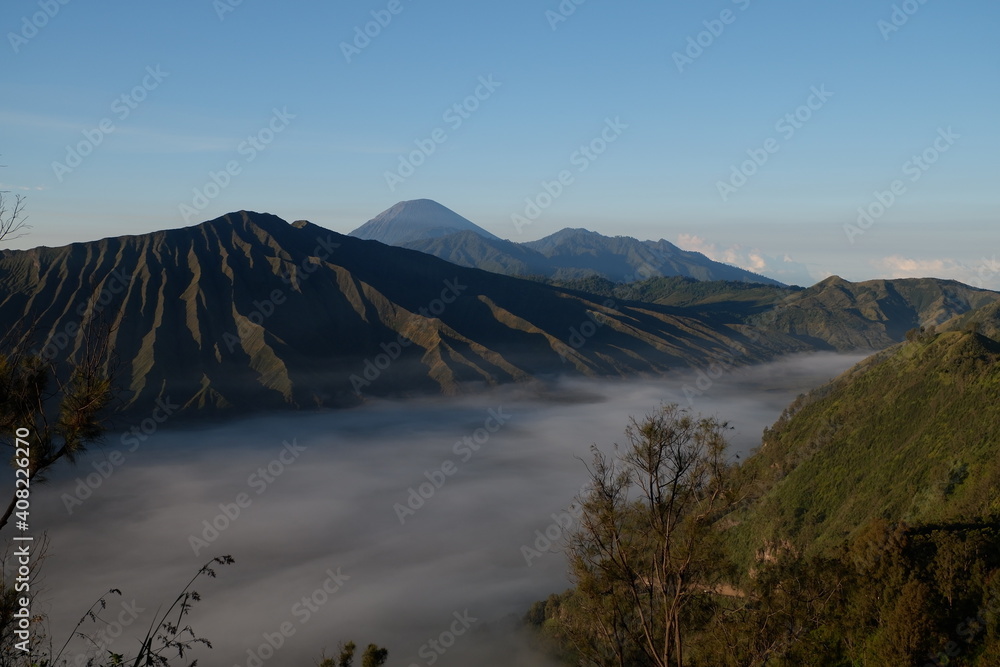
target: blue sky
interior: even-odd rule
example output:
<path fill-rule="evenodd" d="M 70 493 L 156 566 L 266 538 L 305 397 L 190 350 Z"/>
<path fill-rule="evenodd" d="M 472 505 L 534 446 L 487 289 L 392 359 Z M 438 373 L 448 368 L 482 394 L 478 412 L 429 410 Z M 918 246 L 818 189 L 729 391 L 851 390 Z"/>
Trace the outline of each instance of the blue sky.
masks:
<path fill-rule="evenodd" d="M 347 232 L 401 199 L 434 198 L 502 237 L 525 242 L 571 226 L 672 242 L 800 284 L 835 272 L 851 280 L 912 275 L 952 277 L 1000 290 L 997 167 L 1000 4 L 988 0 L 883 2 L 879 0 L 717 0 L 695 3 L 528 0 L 488 3 L 373 0 L 345 3 L 206 0 L 151 1 L 7 0 L 0 11 L 3 96 L 0 100 L 0 188 L 26 195 L 32 233 L 9 246 L 53 245 L 193 224 L 238 209 L 265 211 Z M 878 191 L 889 205 L 860 229 L 858 207 L 879 213 Z M 528 214 L 530 224 L 515 225 L 511 216 Z M 925 152 L 934 164 L 911 162 Z"/>

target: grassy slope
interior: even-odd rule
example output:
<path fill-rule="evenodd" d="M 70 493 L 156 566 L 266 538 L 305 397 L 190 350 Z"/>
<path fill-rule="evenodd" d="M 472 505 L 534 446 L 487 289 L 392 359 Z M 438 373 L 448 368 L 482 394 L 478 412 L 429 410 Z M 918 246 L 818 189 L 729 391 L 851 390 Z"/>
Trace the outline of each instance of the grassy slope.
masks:
<path fill-rule="evenodd" d="M 945 323 L 941 328 L 949 330 L 960 330 L 975 326 L 981 334 L 1000 341 L 1000 302 L 996 302 L 987 306 L 959 315 Z"/>
<path fill-rule="evenodd" d="M 1000 511 L 1000 342 L 972 333 L 955 330 L 924 341 L 901 344 L 872 357 L 798 403 L 766 434 L 761 449 L 747 464 L 768 488 L 759 501 L 741 516 L 742 522 L 731 532 L 747 558 L 766 541 L 789 539 L 816 553 L 834 545 L 872 517 L 919 522 L 962 521 Z"/>
<path fill-rule="evenodd" d="M 952 318 L 960 318 L 980 308 L 983 314 L 984 332 L 1000 330 L 1000 317 L 985 307 L 1000 302 L 1000 294 L 947 280 L 927 279 L 876 280 L 854 283 L 833 276 L 807 289 L 727 281 L 701 282 L 685 277 L 657 278 L 631 284 L 619 284 L 597 277 L 555 283 L 565 287 L 625 300 L 634 300 L 690 309 L 720 322 L 749 325 L 758 331 L 793 338 L 813 348 L 843 351 L 882 349 L 903 340 L 907 331 L 921 326 L 940 325 Z"/>

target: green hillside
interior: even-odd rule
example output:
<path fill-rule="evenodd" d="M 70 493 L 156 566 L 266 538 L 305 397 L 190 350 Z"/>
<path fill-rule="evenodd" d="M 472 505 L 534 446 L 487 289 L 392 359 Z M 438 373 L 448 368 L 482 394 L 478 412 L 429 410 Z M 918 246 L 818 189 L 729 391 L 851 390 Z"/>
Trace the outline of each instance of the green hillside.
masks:
<path fill-rule="evenodd" d="M 762 325 L 774 331 L 791 335 L 800 339 L 822 341 L 837 350 L 864 349 L 878 350 L 903 340 L 906 331 L 916 327 L 939 325 L 956 316 L 996 302 L 1000 295 L 991 291 L 974 288 L 955 281 L 926 278 L 920 279 L 876 280 L 854 283 L 833 276 L 807 289 L 790 295 L 770 312 L 760 318 Z"/>
<path fill-rule="evenodd" d="M 873 518 L 912 523 L 963 521 L 1000 512 L 1000 342 L 971 332 L 958 331 L 922 337 L 877 354 L 831 383 L 794 403 L 765 435 L 759 452 L 747 464 L 767 489 L 736 531 L 745 540 L 789 540 L 813 552 L 838 544 Z"/>
<path fill-rule="evenodd" d="M 987 306 L 956 316 L 944 324 L 940 328 L 946 330 L 956 330 L 975 329 L 978 333 L 996 340 L 1000 340 L 1000 302 L 995 302 Z"/>
<path fill-rule="evenodd" d="M 629 472 L 595 462 L 595 490 L 580 503 L 585 514 L 568 546 L 577 587 L 535 604 L 524 619 L 544 646 L 567 664 L 681 664 L 690 666 L 823 667 L 994 667 L 1000 663 L 1000 341 L 981 334 L 998 309 L 989 305 L 962 318 L 969 326 L 938 333 L 931 327 L 906 332 L 906 341 L 873 355 L 830 383 L 796 400 L 764 435 L 759 450 L 741 466 L 720 466 L 695 447 L 672 459 L 687 429 L 673 411 L 665 423 L 642 422 L 617 464 Z M 630 483 L 652 468 L 658 470 L 650 494 L 627 501 L 621 491 Z M 689 512 L 677 513 L 677 501 L 701 493 Z M 936 308 L 932 299 L 921 307 Z"/>
<path fill-rule="evenodd" d="M 955 321 L 960 328 L 973 316 L 983 321 L 983 333 L 1000 332 L 1000 308 L 986 309 L 1000 300 L 1000 293 L 973 287 L 954 281 L 929 278 L 919 279 L 875 280 L 854 283 L 833 276 L 809 288 L 787 287 L 735 281 L 700 281 L 687 277 L 656 278 L 628 284 L 617 283 L 598 277 L 569 281 L 550 281 L 559 286 L 622 299 L 642 301 L 693 310 L 718 322 L 750 326 L 759 332 L 793 339 L 812 348 L 838 351 L 879 350 L 903 341 L 907 330 Z"/>

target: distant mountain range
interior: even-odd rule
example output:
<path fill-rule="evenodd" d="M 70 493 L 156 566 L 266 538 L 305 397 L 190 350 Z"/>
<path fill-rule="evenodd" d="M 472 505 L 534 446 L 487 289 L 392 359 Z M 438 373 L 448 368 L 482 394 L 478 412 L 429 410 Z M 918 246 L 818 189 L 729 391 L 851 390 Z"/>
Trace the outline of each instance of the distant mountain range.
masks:
<path fill-rule="evenodd" d="M 838 350 L 861 349 L 880 349 L 903 340 L 908 330 L 921 327 L 938 327 L 959 316 L 997 303 L 998 293 L 968 286 L 956 281 L 926 278 L 920 279 L 876 280 L 854 283 L 832 276 L 780 303 L 769 313 L 760 318 L 770 328 L 803 340 L 821 340 Z"/>
<path fill-rule="evenodd" d="M 560 286 L 622 300 L 636 300 L 692 310 L 726 323 L 749 325 L 758 331 L 788 337 L 814 348 L 842 351 L 882 349 L 904 340 L 908 331 L 922 327 L 961 328 L 975 321 L 985 334 L 1000 331 L 1000 294 L 954 281 L 930 278 L 916 279 L 874 280 L 854 283 L 832 276 L 809 288 L 786 287 L 723 281 L 699 282 L 689 278 L 659 278 L 636 284 L 623 285 L 595 277 L 574 281 L 559 281 Z"/>
<path fill-rule="evenodd" d="M 520 244 L 501 239 L 440 204 L 426 199 L 398 203 L 349 234 L 353 236 L 417 250 L 463 266 L 516 276 L 536 276 L 564 280 L 596 275 L 618 282 L 628 282 L 660 276 L 686 276 L 701 280 L 727 280 L 782 285 L 779 281 L 733 266 L 713 261 L 701 253 L 683 250 L 668 241 L 641 241 L 625 236 L 609 237 L 583 229 L 564 229 L 540 240 Z"/>
<path fill-rule="evenodd" d="M 808 289 L 733 282 L 699 282 L 689 278 L 660 278 L 625 287 L 593 276 L 585 284 L 551 285 L 452 264 L 424 253 L 342 235 L 301 220 L 292 225 L 270 214 L 238 212 L 193 227 L 64 246 L 0 252 L 0 319 L 27 324 L 20 340 L 55 362 L 79 357 L 86 342 L 77 333 L 103 322 L 108 328 L 126 408 L 137 412 L 167 398 L 189 413 L 212 414 L 293 407 L 354 405 L 366 397 L 458 392 L 462 388 L 552 378 L 560 374 L 625 377 L 661 375 L 676 369 L 703 368 L 715 360 L 738 365 L 771 359 L 783 353 L 823 349 L 879 348 L 902 339 L 910 327 L 962 317 L 998 302 L 1000 294 L 947 281 L 876 281 L 854 284 L 834 278 Z"/>

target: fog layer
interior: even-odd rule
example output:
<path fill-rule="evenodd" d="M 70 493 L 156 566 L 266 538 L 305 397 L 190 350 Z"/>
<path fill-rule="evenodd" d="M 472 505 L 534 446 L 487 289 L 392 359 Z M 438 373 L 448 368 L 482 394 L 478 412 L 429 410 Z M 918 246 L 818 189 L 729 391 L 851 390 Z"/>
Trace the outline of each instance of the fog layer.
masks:
<path fill-rule="evenodd" d="M 112 651 L 133 653 L 158 607 L 169 605 L 197 569 L 214 555 L 232 554 L 237 562 L 194 586 L 202 597 L 187 621 L 215 647 L 194 652 L 205 665 L 310 665 L 344 639 L 387 646 L 391 665 L 549 665 L 508 634 L 503 618 L 523 615 L 532 602 L 568 588 L 565 558 L 544 536 L 561 536 L 565 511 L 586 481 L 590 446 L 620 443 L 630 415 L 639 417 L 673 401 L 730 422 L 734 451 L 745 458 L 760 436 L 794 397 L 847 369 L 862 357 L 821 354 L 794 357 L 712 378 L 691 372 L 649 381 L 567 381 L 546 389 L 520 386 L 460 397 L 375 403 L 357 410 L 251 419 L 205 430 L 162 429 L 131 452 L 116 437 L 33 492 L 34 526 L 46 529 L 52 542 L 34 612 L 49 612 L 54 643 L 60 646 L 84 611 L 109 588 L 122 589 L 123 598 L 109 597 L 104 634 Z M 99 627 L 86 623 L 80 630 L 95 633 Z"/>

